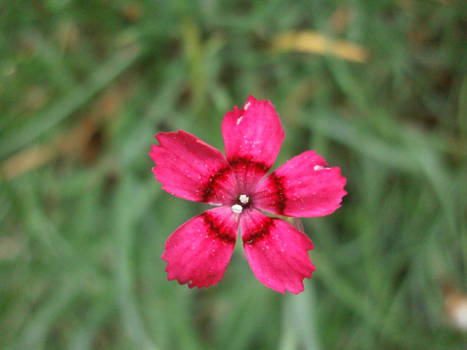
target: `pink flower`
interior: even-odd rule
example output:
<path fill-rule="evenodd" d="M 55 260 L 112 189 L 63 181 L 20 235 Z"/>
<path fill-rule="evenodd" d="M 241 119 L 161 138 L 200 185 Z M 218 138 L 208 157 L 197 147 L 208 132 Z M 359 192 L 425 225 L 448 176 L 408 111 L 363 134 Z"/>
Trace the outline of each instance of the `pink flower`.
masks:
<path fill-rule="evenodd" d="M 153 145 L 150 155 L 156 165 L 153 169 L 156 178 L 167 192 L 185 199 L 211 204 L 217 208 L 208 210 L 184 223 L 167 240 L 162 258 L 167 264 L 168 280 L 176 279 L 180 284 L 188 283 L 189 288 L 216 285 L 222 278 L 233 251 L 239 228 L 246 256 L 254 275 L 265 285 L 283 294 L 286 290 L 298 295 L 304 289 L 303 278 L 310 278 L 314 269 L 308 254 L 313 247 L 312 241 L 303 233 L 286 221 L 267 216 L 259 210 L 292 217 L 312 217 L 330 214 L 340 207 L 346 181 L 341 175 L 339 167 L 329 167 L 324 160 L 313 151 L 307 151 L 293 158 L 266 177 L 279 152 L 284 136 L 279 117 L 270 101 L 258 101 L 251 95 L 243 108 L 227 112 L 222 123 L 222 128 L 226 157 L 219 151 L 185 131 L 160 133 L 155 136 L 160 145 Z"/>

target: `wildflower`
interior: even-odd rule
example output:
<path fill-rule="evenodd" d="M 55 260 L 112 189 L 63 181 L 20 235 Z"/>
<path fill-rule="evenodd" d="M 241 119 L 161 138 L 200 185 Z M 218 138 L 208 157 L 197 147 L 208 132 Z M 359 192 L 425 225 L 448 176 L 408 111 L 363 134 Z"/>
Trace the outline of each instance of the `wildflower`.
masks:
<path fill-rule="evenodd" d="M 312 217 L 332 214 L 340 205 L 346 181 L 341 175 L 339 167 L 329 167 L 324 160 L 313 151 L 307 151 L 293 158 L 266 177 L 279 152 L 284 136 L 279 117 L 271 103 L 250 96 L 242 109 L 236 107 L 225 115 L 222 126 L 226 157 L 219 151 L 193 135 L 183 131 L 156 134 L 159 145 L 153 145 L 150 155 L 156 165 L 153 169 L 156 178 L 167 192 L 184 199 L 207 203 L 216 207 L 191 219 L 178 228 L 167 240 L 162 258 L 167 264 L 168 280 L 176 279 L 181 285 L 187 283 L 189 287 L 205 287 L 217 284 L 222 278 L 233 251 L 239 228 L 246 257 L 254 274 L 264 285 L 284 294 L 285 290 L 297 294 L 304 290 L 303 279 L 310 278 L 314 268 L 307 252 L 313 248 L 312 241 L 303 233 L 284 220 L 267 216 L 259 210 L 263 210 L 280 215 L 294 217 Z"/>

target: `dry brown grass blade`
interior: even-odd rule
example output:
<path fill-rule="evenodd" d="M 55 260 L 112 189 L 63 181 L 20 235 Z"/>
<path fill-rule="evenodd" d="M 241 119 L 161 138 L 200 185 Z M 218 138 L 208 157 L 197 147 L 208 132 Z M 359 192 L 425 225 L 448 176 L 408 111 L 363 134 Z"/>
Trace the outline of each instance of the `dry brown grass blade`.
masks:
<path fill-rule="evenodd" d="M 362 63 L 368 61 L 369 52 L 362 46 L 345 41 L 337 40 L 333 40 L 320 33 L 312 31 L 304 31 L 302 32 L 291 32 L 283 34 L 277 37 L 273 44 L 273 46 L 277 49 L 285 51 L 296 51 L 308 53 L 327 54 L 351 61 Z"/>
<path fill-rule="evenodd" d="M 5 161 L 2 167 L 2 171 L 3 171 L 7 179 L 11 179 L 18 175 L 28 171 L 37 167 L 43 164 L 53 157 L 55 153 L 51 147 L 47 146 L 33 146 L 18 153 Z"/>

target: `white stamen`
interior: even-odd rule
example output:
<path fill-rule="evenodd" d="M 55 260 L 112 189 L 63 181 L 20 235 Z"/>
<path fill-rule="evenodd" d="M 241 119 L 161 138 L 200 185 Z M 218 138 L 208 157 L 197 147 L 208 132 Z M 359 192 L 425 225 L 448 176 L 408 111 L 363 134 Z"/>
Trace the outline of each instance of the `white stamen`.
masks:
<path fill-rule="evenodd" d="M 243 116 L 241 116 L 237 119 L 236 124 L 237 125 L 239 125 L 243 118 Z"/>
<path fill-rule="evenodd" d="M 234 213 L 239 214 L 242 212 L 243 208 L 242 206 L 238 204 L 234 204 L 231 208 Z"/>
<path fill-rule="evenodd" d="M 243 194 L 239 196 L 239 199 L 242 204 L 247 204 L 249 201 L 249 197 L 247 195 Z"/>
<path fill-rule="evenodd" d="M 249 107 L 251 103 L 249 102 L 245 104 L 244 108 L 245 112 Z"/>

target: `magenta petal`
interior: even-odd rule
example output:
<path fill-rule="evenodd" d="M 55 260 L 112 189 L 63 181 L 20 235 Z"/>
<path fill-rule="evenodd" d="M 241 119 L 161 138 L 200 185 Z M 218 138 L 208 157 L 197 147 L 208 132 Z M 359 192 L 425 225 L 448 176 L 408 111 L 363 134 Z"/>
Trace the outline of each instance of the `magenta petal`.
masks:
<path fill-rule="evenodd" d="M 150 155 L 156 165 L 153 170 L 157 180 L 162 183 L 164 190 L 179 197 L 190 200 L 216 204 L 230 203 L 235 194 L 236 186 L 236 178 L 230 166 L 220 151 L 212 147 L 193 135 L 183 131 L 156 134 L 156 138 L 161 145 L 153 145 Z"/>
<path fill-rule="evenodd" d="M 277 291 L 283 293 L 287 290 L 294 294 L 298 294 L 304 290 L 303 281 L 304 278 L 310 278 L 315 268 L 312 264 L 308 255 L 308 250 L 313 249 L 313 245 L 310 239 L 303 233 L 288 223 L 282 220 L 268 217 L 255 209 L 247 211 L 241 215 L 241 228 L 243 245 L 247 259 L 253 272 L 259 281 L 268 287 Z"/>
<path fill-rule="evenodd" d="M 267 172 L 274 162 L 280 149 L 284 137 L 284 133 L 281 125 L 279 117 L 270 101 L 257 100 L 251 95 L 241 110 L 234 106 L 233 111 L 226 113 L 222 124 L 222 130 L 225 146 L 225 150 L 228 161 L 236 171 L 239 178 L 239 183 L 243 184 L 243 188 L 238 189 L 243 192 L 249 192 L 256 184 Z"/>
<path fill-rule="evenodd" d="M 232 254 L 235 245 L 238 228 L 235 214 L 226 206 L 209 210 L 200 215 L 193 218 L 182 225 L 170 236 L 165 245 L 165 249 L 162 259 L 167 262 L 166 270 L 169 280 L 175 279 L 181 284 L 188 283 L 188 287 L 205 287 L 217 284 L 222 278 Z"/>
<path fill-rule="evenodd" d="M 344 187 L 346 183 L 346 179 L 341 176 L 340 168 L 336 167 L 328 167 L 325 161 L 313 151 L 307 151 L 291 159 L 268 176 L 258 187 L 253 199 L 255 207 L 282 215 L 298 217 L 313 217 L 327 215 L 333 212 L 339 207 L 343 197 L 346 193 Z"/>

